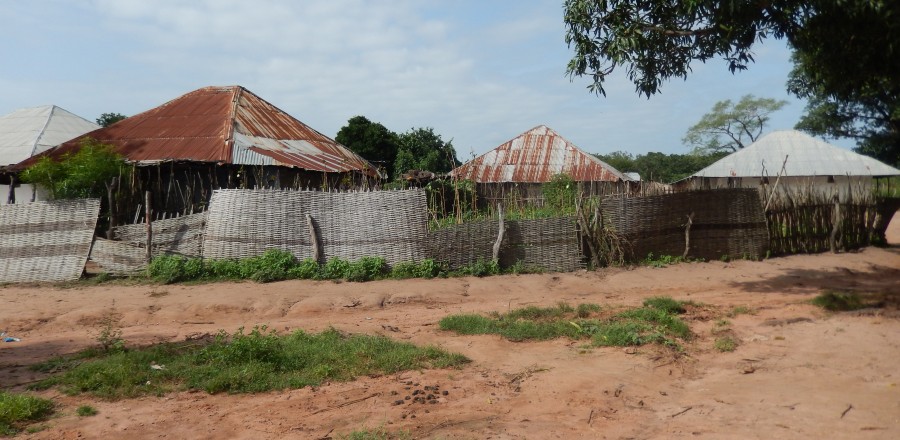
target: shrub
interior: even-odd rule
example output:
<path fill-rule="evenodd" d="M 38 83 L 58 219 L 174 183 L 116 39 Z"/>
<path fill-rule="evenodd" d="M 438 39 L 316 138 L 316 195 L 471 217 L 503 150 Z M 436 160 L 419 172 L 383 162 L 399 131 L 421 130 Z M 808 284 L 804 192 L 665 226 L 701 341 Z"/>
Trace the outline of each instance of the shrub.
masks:
<path fill-rule="evenodd" d="M 9 393 L 5 391 L 0 391 L 0 434 L 5 435 L 13 435 L 20 431 L 23 426 L 28 423 L 44 419 L 52 413 L 54 405 L 50 400 L 40 398 L 27 395 Z"/>
<path fill-rule="evenodd" d="M 866 306 L 858 294 L 854 293 L 828 291 L 812 299 L 812 303 L 829 311 L 848 311 L 861 309 Z"/>
<path fill-rule="evenodd" d="M 148 275 L 156 281 L 166 284 L 174 283 L 180 281 L 186 280 L 185 264 L 186 258 L 176 255 L 165 254 L 155 257 L 148 266 Z"/>
<path fill-rule="evenodd" d="M 297 279 L 314 279 L 318 276 L 320 269 L 318 262 L 311 258 L 307 258 L 289 270 L 288 273 L 289 277 Z"/>
<path fill-rule="evenodd" d="M 325 279 L 341 279 L 346 278 L 349 270 L 350 264 L 348 261 L 336 257 L 328 260 L 321 270 L 318 278 Z"/>
<path fill-rule="evenodd" d="M 348 281 L 361 282 L 379 279 L 385 274 L 387 267 L 385 260 L 381 257 L 364 257 L 350 264 L 346 272 L 346 278 Z"/>

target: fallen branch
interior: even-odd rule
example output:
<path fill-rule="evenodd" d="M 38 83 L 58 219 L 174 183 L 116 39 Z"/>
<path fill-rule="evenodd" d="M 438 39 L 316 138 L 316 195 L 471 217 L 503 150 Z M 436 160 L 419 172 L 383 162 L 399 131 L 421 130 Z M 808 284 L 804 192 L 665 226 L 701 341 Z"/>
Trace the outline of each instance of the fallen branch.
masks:
<path fill-rule="evenodd" d="M 321 409 L 312 413 L 312 414 L 316 414 L 340 408 L 357 403 L 367 400 L 373 397 L 379 396 L 382 393 L 374 393 L 368 396 L 361 398 L 344 402 L 335 406 Z"/>
<path fill-rule="evenodd" d="M 842 413 L 840 417 L 841 419 L 853 408 L 852 404 L 848 404 L 848 406 Z"/>
<path fill-rule="evenodd" d="M 688 406 L 683 410 L 677 413 L 671 415 L 670 418 L 673 418 L 683 414 L 687 412 L 693 408 L 692 406 Z"/>

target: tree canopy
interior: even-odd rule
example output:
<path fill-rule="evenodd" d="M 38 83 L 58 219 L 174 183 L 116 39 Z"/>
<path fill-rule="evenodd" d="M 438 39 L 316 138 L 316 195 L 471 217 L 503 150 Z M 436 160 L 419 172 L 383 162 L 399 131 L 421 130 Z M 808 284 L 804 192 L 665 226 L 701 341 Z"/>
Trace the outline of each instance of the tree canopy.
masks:
<path fill-rule="evenodd" d="M 564 0 L 564 19 L 567 27 L 566 42 L 575 52 L 566 69 L 570 77 L 591 76 L 589 90 L 605 96 L 604 81 L 618 67 L 624 67 L 637 92 L 648 97 L 659 92 L 662 81 L 674 78 L 687 78 L 693 63 L 720 58 L 732 73 L 747 68 L 753 61 L 753 46 L 766 38 L 786 39 L 794 51 L 796 68 L 788 88 L 791 93 L 809 100 L 808 114 L 798 127 L 819 134 L 854 138 L 860 141 L 860 150 L 895 162 L 900 138 L 900 23 L 900 2 L 893 0 L 773 0 L 760 2 L 736 0 Z"/>
<path fill-rule="evenodd" d="M 106 127 L 127 118 L 128 117 L 120 113 L 102 113 L 96 120 L 97 124 L 102 127 Z"/>
<path fill-rule="evenodd" d="M 692 146 L 695 152 L 705 154 L 723 152 L 730 153 L 745 147 L 756 140 L 762 133 L 770 114 L 782 108 L 788 102 L 766 98 L 757 98 L 752 95 L 746 95 L 737 103 L 727 100 L 717 102 L 709 113 L 703 115 L 699 122 L 689 128 L 683 140 L 686 145 Z"/>
<path fill-rule="evenodd" d="M 394 176 L 394 165 L 399 147 L 399 141 L 398 136 L 383 125 L 372 121 L 363 116 L 356 116 L 349 119 L 347 125 L 341 128 L 337 134 L 335 140 L 361 156 L 378 167 L 386 176 Z"/>
<path fill-rule="evenodd" d="M 451 141 L 444 142 L 440 135 L 436 134 L 432 127 L 426 128 L 413 128 L 399 136 L 400 144 L 394 168 L 398 174 L 413 170 L 425 170 L 437 173 L 445 173 L 460 165 L 456 157 L 456 153 Z"/>
<path fill-rule="evenodd" d="M 595 156 L 622 172 L 638 172 L 643 180 L 669 183 L 677 181 L 689 176 L 717 161 L 729 153 L 721 152 L 709 154 L 666 154 L 658 152 L 650 152 L 646 154 L 640 154 L 636 156 L 628 152 L 622 151 L 617 151 L 607 154 L 595 154 Z"/>
<path fill-rule="evenodd" d="M 53 199 L 66 199 L 95 197 L 99 198 L 105 195 L 105 185 L 114 177 L 126 175 L 129 170 L 121 156 L 114 152 L 111 146 L 102 144 L 95 140 L 87 138 L 81 142 L 81 148 L 73 154 L 68 152 L 58 162 L 46 156 L 41 157 L 38 162 L 22 172 L 22 180 L 27 183 L 35 184 L 47 189 Z"/>

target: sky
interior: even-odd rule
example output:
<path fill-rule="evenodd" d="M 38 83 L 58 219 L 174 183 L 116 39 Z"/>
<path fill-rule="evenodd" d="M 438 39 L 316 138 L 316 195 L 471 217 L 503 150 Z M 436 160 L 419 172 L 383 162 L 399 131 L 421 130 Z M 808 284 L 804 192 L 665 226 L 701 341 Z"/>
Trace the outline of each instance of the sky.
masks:
<path fill-rule="evenodd" d="M 569 78 L 564 71 L 572 53 L 566 44 L 561 0 L 203 0 L 187 1 L 165 0 L 0 0 L 0 61 L 0 116 L 25 107 L 54 104 L 92 121 L 107 111 L 132 116 L 205 86 L 240 85 L 332 139 L 351 117 L 361 115 L 398 133 L 429 126 L 446 141 L 451 140 L 461 161 L 488 151 L 538 125 L 547 125 L 588 153 L 630 152 L 635 155 L 649 152 L 690 153 L 680 139 L 718 100 L 738 100 L 746 94 L 789 101 L 787 106 L 773 114 L 766 131 L 792 128 L 802 115 L 805 103 L 787 94 L 784 86 L 791 67 L 789 50 L 782 41 L 768 40 L 755 48 L 756 62 L 746 71 L 731 75 L 722 59 L 696 64 L 687 80 L 676 79 L 663 84 L 661 93 L 649 98 L 639 96 L 620 67 L 608 81 L 606 98 L 587 91 L 588 78 Z M 831 141 L 847 148 L 853 144 Z"/>

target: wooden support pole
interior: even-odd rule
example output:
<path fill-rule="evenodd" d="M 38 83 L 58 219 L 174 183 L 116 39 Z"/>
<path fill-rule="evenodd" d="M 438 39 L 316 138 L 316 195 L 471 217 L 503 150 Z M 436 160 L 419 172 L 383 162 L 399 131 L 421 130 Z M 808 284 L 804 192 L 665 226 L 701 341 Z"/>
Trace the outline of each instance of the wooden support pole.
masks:
<path fill-rule="evenodd" d="M 692 220 L 694 216 L 694 212 L 690 213 L 692 214 L 687 215 L 687 220 L 685 224 L 685 249 L 682 258 L 687 258 L 690 250 L 690 229 L 692 224 Z"/>
<path fill-rule="evenodd" d="M 499 230 L 497 239 L 493 246 L 493 250 L 492 254 L 493 260 L 499 262 L 499 254 L 502 241 L 505 233 L 505 229 L 504 214 L 502 204 L 498 204 L 499 224 Z"/>
<path fill-rule="evenodd" d="M 312 258 L 317 262 L 321 262 L 322 258 L 321 251 L 321 247 L 319 241 L 318 235 L 315 228 L 313 220 L 310 214 L 306 214 L 307 225 L 308 225 L 310 236 L 310 240 L 312 247 Z"/>
<path fill-rule="evenodd" d="M 146 190 L 145 195 L 145 216 L 147 236 L 146 247 L 146 258 L 149 265 L 152 258 L 152 223 L 151 192 Z"/>
<path fill-rule="evenodd" d="M 109 226 L 107 232 L 107 239 L 112 240 L 114 239 L 114 229 L 117 225 L 117 204 L 115 195 L 117 191 L 119 183 L 119 177 L 113 177 L 110 182 L 106 186 L 109 205 Z"/>
<path fill-rule="evenodd" d="M 15 204 L 15 188 L 17 184 L 16 180 L 17 180 L 15 175 L 11 175 L 10 180 L 9 191 L 7 199 L 7 204 Z"/>
<path fill-rule="evenodd" d="M 841 208 L 837 195 L 835 195 L 833 199 L 832 224 L 832 229 L 829 238 L 830 251 L 833 253 L 837 253 L 838 248 L 837 237 L 841 230 L 841 222 L 842 218 L 840 210 Z"/>

